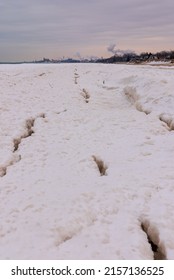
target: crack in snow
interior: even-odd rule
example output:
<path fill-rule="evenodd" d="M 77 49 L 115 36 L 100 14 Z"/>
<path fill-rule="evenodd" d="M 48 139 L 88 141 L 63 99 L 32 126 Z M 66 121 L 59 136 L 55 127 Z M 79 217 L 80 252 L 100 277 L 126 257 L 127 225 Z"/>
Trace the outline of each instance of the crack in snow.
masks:
<path fill-rule="evenodd" d="M 78 80 L 79 76 L 77 72 L 76 73 L 77 69 L 75 69 L 74 76 L 74 80 L 75 84 L 78 84 Z"/>
<path fill-rule="evenodd" d="M 135 107 L 137 111 L 145 113 L 147 115 L 151 113 L 152 112 L 148 109 L 143 108 L 142 104 L 139 101 L 139 97 L 136 91 L 136 88 L 128 86 L 124 88 L 124 93 L 127 98 L 132 105 L 135 105 Z"/>
<path fill-rule="evenodd" d="M 56 112 L 54 113 L 57 114 L 61 114 L 68 111 L 66 110 L 68 109 L 64 109 L 64 110 Z"/>
<path fill-rule="evenodd" d="M 167 125 L 167 129 L 170 131 L 174 130 L 174 121 L 173 117 L 167 114 L 162 114 L 159 116 L 159 120 L 166 124 Z"/>
<path fill-rule="evenodd" d="M 155 227 L 151 225 L 149 221 L 146 220 L 141 222 L 141 228 L 144 232 L 146 234 L 147 238 L 148 241 L 151 246 L 152 252 L 153 250 L 154 260 L 165 260 L 167 259 L 164 246 L 160 243 L 160 240 L 158 231 Z"/>
<path fill-rule="evenodd" d="M 81 94 L 83 97 L 86 103 L 89 103 L 90 95 L 86 89 L 83 89 Z"/>
<path fill-rule="evenodd" d="M 21 160 L 21 156 L 16 154 L 15 156 L 13 153 L 13 157 L 8 161 L 4 165 L 0 166 L 0 177 L 4 177 L 7 173 L 7 168 L 13 165 Z"/>
<path fill-rule="evenodd" d="M 77 227 L 73 228 L 61 227 L 53 229 L 53 233 L 54 231 L 56 234 L 56 239 L 55 243 L 56 247 L 58 247 L 62 245 L 66 242 L 70 240 L 79 235 L 82 231 L 91 226 L 96 222 L 96 218 L 92 218 L 85 224 L 87 225 L 77 225 Z"/>
<path fill-rule="evenodd" d="M 39 74 L 40 77 L 44 76 L 46 73 L 42 72 L 44 73 Z"/>
<path fill-rule="evenodd" d="M 34 133 L 33 129 L 35 120 L 34 118 L 29 118 L 31 119 L 27 119 L 25 123 L 25 130 L 24 132 L 20 137 L 16 138 L 13 140 L 14 148 L 13 152 L 16 152 L 17 151 L 22 140 L 22 139 L 26 138 L 30 136 Z"/>
<path fill-rule="evenodd" d="M 34 132 L 33 128 L 36 120 L 38 118 L 45 118 L 45 114 L 43 113 L 39 115 L 35 118 L 31 118 L 26 120 L 25 123 L 25 130 L 24 132 L 20 137 L 16 138 L 13 140 L 14 148 L 13 152 L 16 152 L 17 151 L 22 140 L 23 139 L 24 139 L 31 136 Z"/>
<path fill-rule="evenodd" d="M 17 152 L 19 148 L 20 142 L 21 144 L 22 139 L 24 139 L 31 136 L 34 132 L 33 128 L 36 120 L 38 118 L 45 118 L 45 114 L 43 113 L 34 118 L 30 118 L 25 121 L 25 129 L 23 134 L 22 134 L 17 138 L 13 139 L 13 146 L 14 146 L 12 154 L 12 158 L 3 165 L 0 166 L 0 177 L 4 177 L 7 173 L 8 166 L 9 167 L 13 165 L 21 160 L 21 155 L 18 155 Z"/>
<path fill-rule="evenodd" d="M 108 167 L 101 158 L 98 157 L 93 155 L 92 157 L 97 166 L 101 176 L 106 176 L 107 174 L 106 169 L 107 171 Z"/>

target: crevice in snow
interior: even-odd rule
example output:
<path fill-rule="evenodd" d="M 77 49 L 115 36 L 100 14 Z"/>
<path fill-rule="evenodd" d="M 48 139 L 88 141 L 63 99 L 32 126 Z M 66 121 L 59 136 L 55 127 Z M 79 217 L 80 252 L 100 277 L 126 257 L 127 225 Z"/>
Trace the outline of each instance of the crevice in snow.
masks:
<path fill-rule="evenodd" d="M 151 113 L 151 110 L 149 109 L 145 109 L 141 103 L 139 101 L 139 97 L 137 93 L 136 88 L 128 86 L 124 88 L 124 93 L 127 98 L 132 105 L 134 105 L 137 111 L 145 113 L 147 115 Z"/>
<path fill-rule="evenodd" d="M 89 103 L 90 95 L 86 89 L 83 89 L 81 94 L 83 97 L 86 103 Z"/>
<path fill-rule="evenodd" d="M 74 72 L 74 83 L 77 84 L 78 84 L 78 80 L 79 76 L 77 72 Z"/>
<path fill-rule="evenodd" d="M 24 132 L 20 137 L 16 138 L 13 140 L 14 148 L 13 152 L 16 152 L 17 151 L 22 140 L 23 139 L 29 137 L 34 133 L 33 129 L 35 120 L 34 118 L 29 118 L 31 119 L 27 119 L 25 123 L 25 130 Z"/>
<path fill-rule="evenodd" d="M 21 155 L 18 155 L 17 152 L 19 148 L 20 142 L 21 144 L 22 139 L 24 139 L 31 136 L 34 132 L 34 129 L 33 131 L 34 124 L 37 118 L 45 118 L 45 114 L 43 113 L 34 118 L 30 118 L 25 121 L 25 125 L 24 126 L 25 130 L 24 130 L 23 134 L 22 134 L 17 138 L 13 139 L 13 150 L 11 159 L 5 162 L 5 164 L 0 165 L 0 177 L 4 177 L 7 173 L 8 166 L 9 167 L 13 165 L 21 160 Z"/>
<path fill-rule="evenodd" d="M 141 228 L 144 232 L 146 234 L 147 238 L 148 241 L 151 246 L 152 251 L 154 256 L 154 260 L 165 260 L 167 259 L 164 246 L 160 242 L 159 234 L 157 229 L 153 226 L 151 225 L 149 221 L 146 220 L 141 222 Z"/>
<path fill-rule="evenodd" d="M 113 90 L 117 90 L 118 88 L 119 87 L 106 86 L 102 86 L 102 88 L 110 91 Z M 104 84 L 105 84 L 104 80 L 103 83 Z"/>
<path fill-rule="evenodd" d="M 59 115 L 60 114 L 65 113 L 63 112 L 67 112 L 67 109 L 63 109 L 65 110 L 55 112 L 55 114 Z"/>
<path fill-rule="evenodd" d="M 13 141 L 14 147 L 13 152 L 16 152 L 17 151 L 22 140 L 23 139 L 24 139 L 31 136 L 34 132 L 33 128 L 34 126 L 34 124 L 37 118 L 45 118 L 45 114 L 43 113 L 42 113 L 35 118 L 30 118 L 25 121 L 25 129 L 24 133 L 17 138 L 16 137 Z"/>
<path fill-rule="evenodd" d="M 7 168 L 13 165 L 21 160 L 21 156 L 16 154 L 13 154 L 13 157 L 3 165 L 1 166 L 0 167 L 0 177 L 4 177 L 7 173 Z"/>
<path fill-rule="evenodd" d="M 54 233 L 55 239 L 55 243 L 56 247 L 59 247 L 63 245 L 63 244 L 76 237 L 84 230 L 94 225 L 97 220 L 95 215 L 91 214 L 93 215 L 87 215 L 85 221 L 83 215 L 79 219 L 79 223 L 75 223 L 75 226 L 61 226 L 52 230 Z M 89 214 L 89 212 L 87 213 Z M 80 221 L 81 219 L 81 223 Z"/>
<path fill-rule="evenodd" d="M 1 177 L 5 176 L 7 171 L 7 167 L 1 166 L 0 167 L 0 177 Z"/>
<path fill-rule="evenodd" d="M 174 130 L 174 118 L 170 115 L 166 114 L 162 114 L 159 116 L 159 120 L 163 122 L 167 125 L 167 129 L 170 131 Z"/>
<path fill-rule="evenodd" d="M 107 172 L 105 171 L 109 168 L 108 167 L 101 158 L 98 157 L 94 155 L 92 157 L 97 166 L 101 176 L 107 176 Z"/>
<path fill-rule="evenodd" d="M 51 89 L 52 87 L 53 89 L 53 85 L 50 83 L 48 83 Z"/>
<path fill-rule="evenodd" d="M 2 177 L 6 176 L 8 167 L 12 166 L 13 165 L 21 160 L 21 155 L 15 154 L 15 152 L 13 152 L 13 154 L 11 158 L 12 159 L 7 160 L 4 164 L 0 165 L 0 177 Z"/>
<path fill-rule="evenodd" d="M 46 73 L 42 72 L 44 73 L 39 74 L 40 77 L 44 76 Z"/>
<path fill-rule="evenodd" d="M 64 233 L 63 235 L 59 234 L 59 236 L 56 241 L 56 247 L 58 247 L 64 243 L 72 239 L 77 233 L 78 232 L 73 232 L 69 233 Z"/>

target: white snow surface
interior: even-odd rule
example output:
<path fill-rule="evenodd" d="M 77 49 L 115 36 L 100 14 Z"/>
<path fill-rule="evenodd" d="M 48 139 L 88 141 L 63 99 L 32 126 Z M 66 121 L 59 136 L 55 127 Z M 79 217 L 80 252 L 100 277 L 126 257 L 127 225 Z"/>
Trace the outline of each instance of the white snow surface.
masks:
<path fill-rule="evenodd" d="M 154 259 L 154 254 L 146 236 L 161 248 L 167 259 L 174 259 L 174 241 L 173 237 L 174 227 L 174 68 L 165 66 L 149 66 L 86 64 L 23 64 L 19 65 L 0 65 L 0 259 L 7 259 L 147 259 Z M 97 164 L 101 159 L 105 171 L 100 174 Z M 144 232 L 142 225 L 147 228 Z"/>

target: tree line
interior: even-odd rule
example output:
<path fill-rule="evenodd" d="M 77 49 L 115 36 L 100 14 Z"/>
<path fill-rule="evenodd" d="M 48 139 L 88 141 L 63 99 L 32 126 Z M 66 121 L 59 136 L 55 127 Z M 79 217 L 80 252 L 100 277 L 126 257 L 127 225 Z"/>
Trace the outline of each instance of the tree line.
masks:
<path fill-rule="evenodd" d="M 163 51 L 154 53 L 148 52 L 143 52 L 140 54 L 139 55 L 135 53 L 128 53 L 121 55 L 119 55 L 115 54 L 115 55 L 108 58 L 102 58 L 97 60 L 97 62 L 102 63 L 114 63 L 129 62 L 138 63 L 154 61 L 164 61 L 173 62 L 174 64 L 174 50 L 170 51 Z"/>

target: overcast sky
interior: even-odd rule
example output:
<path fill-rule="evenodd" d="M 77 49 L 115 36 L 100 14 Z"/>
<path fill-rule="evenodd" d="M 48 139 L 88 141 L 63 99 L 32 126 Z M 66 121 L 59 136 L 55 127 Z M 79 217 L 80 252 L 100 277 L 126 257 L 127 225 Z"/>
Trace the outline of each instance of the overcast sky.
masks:
<path fill-rule="evenodd" d="M 133 50 L 137 52 L 146 51 L 150 51 L 169 50 L 174 49 L 174 0 L 0 0 L 0 61 L 14 61 L 39 59 L 45 57 L 52 58 L 86 56 L 100 56 L 108 57 L 112 55 L 108 50 L 108 46 L 116 44 L 115 48 L 126 50 L 127 49 Z"/>

